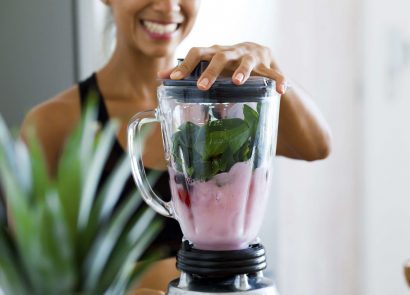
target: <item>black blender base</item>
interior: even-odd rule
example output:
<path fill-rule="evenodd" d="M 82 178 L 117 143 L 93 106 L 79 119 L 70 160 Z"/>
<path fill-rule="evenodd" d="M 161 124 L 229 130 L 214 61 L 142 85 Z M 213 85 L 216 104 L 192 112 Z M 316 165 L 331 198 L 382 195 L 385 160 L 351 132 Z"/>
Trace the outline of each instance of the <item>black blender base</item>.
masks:
<path fill-rule="evenodd" d="M 167 294 L 174 295 L 186 295 L 194 293 L 203 294 L 214 294 L 218 293 L 231 294 L 254 294 L 278 295 L 276 288 L 271 280 L 263 276 L 263 271 L 266 267 L 266 259 L 264 247 L 260 244 L 252 245 L 245 249 L 230 251 L 211 251 L 195 249 L 186 240 L 178 251 L 176 267 L 182 272 L 180 278 L 171 282 L 168 288 Z"/>
<path fill-rule="evenodd" d="M 224 278 L 244 274 L 256 274 L 266 269 L 267 263 L 266 264 L 265 248 L 260 244 L 254 244 L 245 249 L 228 251 L 215 251 L 195 249 L 188 241 L 184 241 L 180 249 L 177 254 L 176 265 L 179 270 L 195 277 L 211 279 L 209 278 Z"/>

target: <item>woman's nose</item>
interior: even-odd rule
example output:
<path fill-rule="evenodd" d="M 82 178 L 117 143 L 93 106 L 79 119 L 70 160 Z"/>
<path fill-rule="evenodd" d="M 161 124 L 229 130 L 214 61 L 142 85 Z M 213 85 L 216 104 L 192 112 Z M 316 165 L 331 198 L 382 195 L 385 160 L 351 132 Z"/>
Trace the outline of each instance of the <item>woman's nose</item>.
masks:
<path fill-rule="evenodd" d="M 165 12 L 169 12 L 170 11 L 174 12 L 178 12 L 181 10 L 180 5 L 180 0 L 156 0 L 153 6 L 154 10 Z"/>

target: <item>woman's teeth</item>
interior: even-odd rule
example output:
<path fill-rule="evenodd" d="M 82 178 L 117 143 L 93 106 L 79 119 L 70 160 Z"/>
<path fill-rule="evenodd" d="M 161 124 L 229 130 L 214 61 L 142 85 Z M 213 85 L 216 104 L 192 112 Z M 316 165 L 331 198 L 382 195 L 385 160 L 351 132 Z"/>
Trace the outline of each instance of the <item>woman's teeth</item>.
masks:
<path fill-rule="evenodd" d="M 178 25 L 177 23 L 167 24 L 162 24 L 154 22 L 148 21 L 143 21 L 143 26 L 149 31 L 156 34 L 167 34 L 172 33 L 177 30 Z"/>

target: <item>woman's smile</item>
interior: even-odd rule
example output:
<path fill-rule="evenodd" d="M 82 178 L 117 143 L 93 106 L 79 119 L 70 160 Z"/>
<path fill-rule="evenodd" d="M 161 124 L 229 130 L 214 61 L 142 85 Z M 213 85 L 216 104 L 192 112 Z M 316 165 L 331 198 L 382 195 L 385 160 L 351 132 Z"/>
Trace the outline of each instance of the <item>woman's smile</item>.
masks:
<path fill-rule="evenodd" d="M 173 36 L 175 32 L 179 29 L 181 23 L 179 22 L 169 22 L 150 20 L 141 20 L 140 23 L 141 24 L 143 29 L 151 39 L 156 40 L 170 40 Z"/>

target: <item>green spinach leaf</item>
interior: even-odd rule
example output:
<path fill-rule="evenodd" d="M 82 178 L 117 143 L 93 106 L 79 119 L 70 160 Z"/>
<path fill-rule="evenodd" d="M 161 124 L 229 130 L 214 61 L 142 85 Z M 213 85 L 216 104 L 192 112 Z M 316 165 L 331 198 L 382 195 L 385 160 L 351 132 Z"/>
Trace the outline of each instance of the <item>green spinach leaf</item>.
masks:
<path fill-rule="evenodd" d="M 199 126 L 191 122 L 187 122 L 181 125 L 176 133 L 172 136 L 173 146 L 172 153 L 176 168 L 179 172 L 188 174 L 187 176 L 197 180 L 208 180 L 219 173 L 228 172 L 235 163 L 248 161 L 252 157 L 252 153 L 257 153 L 257 149 L 255 146 L 259 121 L 259 113 L 247 105 L 244 105 L 243 110 L 244 119 L 237 118 L 221 119 L 213 120 L 202 126 Z M 260 105 L 257 106 L 260 112 Z"/>

